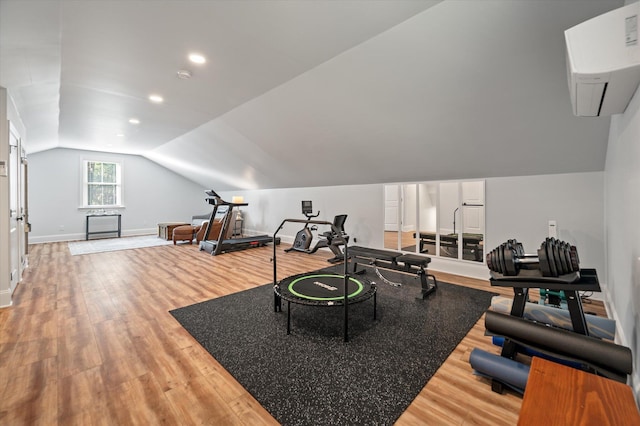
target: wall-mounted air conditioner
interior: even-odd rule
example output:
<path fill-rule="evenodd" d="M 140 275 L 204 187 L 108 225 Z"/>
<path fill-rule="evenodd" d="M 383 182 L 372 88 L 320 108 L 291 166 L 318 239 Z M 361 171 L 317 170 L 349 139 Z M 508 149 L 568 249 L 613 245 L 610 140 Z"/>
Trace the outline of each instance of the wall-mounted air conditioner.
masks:
<path fill-rule="evenodd" d="M 640 82 L 640 49 L 638 37 L 638 17 L 640 10 L 640 3 L 633 3 L 586 21 L 565 31 L 567 62 L 567 69 L 573 112 L 576 116 L 605 116 L 624 112 Z"/>

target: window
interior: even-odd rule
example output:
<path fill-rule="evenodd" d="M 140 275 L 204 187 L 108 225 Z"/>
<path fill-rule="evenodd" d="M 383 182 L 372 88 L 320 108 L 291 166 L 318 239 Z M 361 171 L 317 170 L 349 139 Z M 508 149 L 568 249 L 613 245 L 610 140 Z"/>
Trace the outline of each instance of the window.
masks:
<path fill-rule="evenodd" d="M 108 207 L 121 206 L 122 202 L 122 185 L 121 180 L 122 172 L 120 163 L 116 162 L 88 161 L 83 161 L 83 167 L 84 181 L 83 188 L 83 206 L 88 207 Z"/>

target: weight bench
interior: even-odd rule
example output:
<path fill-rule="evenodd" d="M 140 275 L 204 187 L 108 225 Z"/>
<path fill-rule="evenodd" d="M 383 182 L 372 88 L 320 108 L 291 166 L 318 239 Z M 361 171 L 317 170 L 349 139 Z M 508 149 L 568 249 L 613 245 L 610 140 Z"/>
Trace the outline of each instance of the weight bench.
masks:
<path fill-rule="evenodd" d="M 353 262 L 353 274 L 361 274 L 365 270 L 357 271 L 358 262 L 357 259 L 364 259 L 368 261 L 366 265 L 375 267 L 378 274 L 384 279 L 376 268 L 381 267 L 385 269 L 394 270 L 407 273 L 416 273 L 416 276 L 420 278 L 421 284 L 421 295 L 420 299 L 424 299 L 437 289 L 437 280 L 435 276 L 428 273 L 426 269 L 432 260 L 428 257 L 412 254 L 404 254 L 395 251 L 376 249 L 358 246 L 348 246 L 348 253 Z M 427 279 L 431 277 L 431 282 Z"/>

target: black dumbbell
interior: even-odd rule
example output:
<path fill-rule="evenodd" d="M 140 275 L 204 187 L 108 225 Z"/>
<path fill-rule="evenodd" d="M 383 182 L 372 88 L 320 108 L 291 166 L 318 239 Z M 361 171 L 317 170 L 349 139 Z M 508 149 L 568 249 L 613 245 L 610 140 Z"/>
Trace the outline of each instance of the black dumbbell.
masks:
<path fill-rule="evenodd" d="M 579 271 L 579 260 L 576 247 L 554 238 L 547 238 L 542 244 L 537 254 L 525 254 L 522 244 L 514 240 L 509 240 L 487 254 L 486 257 L 487 265 L 490 270 L 507 276 L 514 276 L 518 275 L 523 265 L 531 265 L 538 268 L 542 276 L 551 277 L 555 277 Z"/>
<path fill-rule="evenodd" d="M 579 258 L 576 246 L 571 246 L 569 243 L 552 238 L 547 238 L 542 244 L 538 251 L 539 263 L 539 268 L 543 276 L 555 277 L 579 271 Z"/>
<path fill-rule="evenodd" d="M 486 256 L 487 264 L 490 270 L 503 274 L 503 275 L 514 276 L 518 274 L 522 264 L 538 263 L 537 255 L 527 255 L 524 251 L 523 245 L 514 239 L 510 239 L 495 249 L 489 252 Z"/>

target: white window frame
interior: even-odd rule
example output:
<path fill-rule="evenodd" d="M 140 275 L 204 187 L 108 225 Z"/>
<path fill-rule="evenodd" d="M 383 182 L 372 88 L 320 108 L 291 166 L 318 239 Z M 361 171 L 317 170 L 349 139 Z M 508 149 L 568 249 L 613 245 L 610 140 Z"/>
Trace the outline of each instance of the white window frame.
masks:
<path fill-rule="evenodd" d="M 121 161 L 109 159 L 82 159 L 82 186 L 81 190 L 82 208 L 88 208 L 92 209 L 101 208 L 119 208 L 123 207 L 123 165 Z M 88 165 L 91 163 L 110 163 L 116 165 L 116 204 L 98 205 L 90 205 L 88 198 L 88 189 L 89 185 L 88 178 Z"/>

